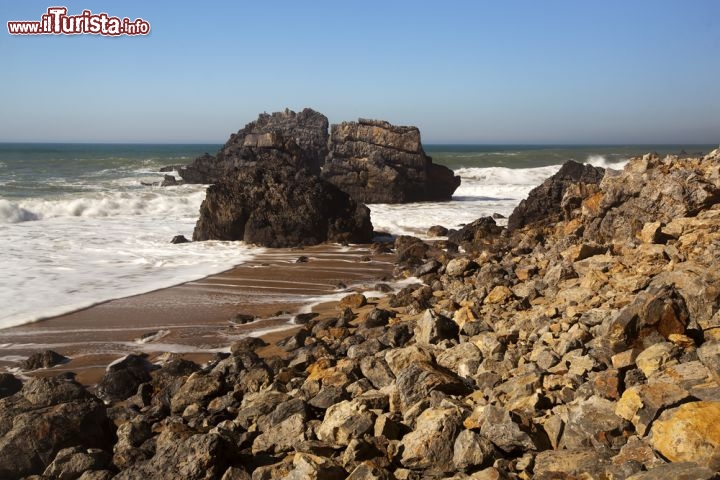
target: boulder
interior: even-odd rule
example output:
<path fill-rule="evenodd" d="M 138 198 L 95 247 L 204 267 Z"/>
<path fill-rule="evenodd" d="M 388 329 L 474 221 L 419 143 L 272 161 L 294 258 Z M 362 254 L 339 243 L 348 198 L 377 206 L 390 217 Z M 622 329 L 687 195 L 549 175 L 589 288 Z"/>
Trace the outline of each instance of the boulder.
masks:
<path fill-rule="evenodd" d="M 672 462 L 693 462 L 716 471 L 720 470 L 720 401 L 711 402 L 702 401 L 683 404 L 677 408 L 664 411 L 651 427 L 652 437 L 652 445 L 659 453 Z"/>
<path fill-rule="evenodd" d="M 329 156 L 322 170 L 322 177 L 349 194 L 358 202 L 369 203 L 399 203 L 449 200 L 460 183 L 460 177 L 454 175 L 450 169 L 433 163 L 423 150 L 419 130 L 415 127 L 396 126 L 384 121 L 361 119 L 357 122 L 345 122 L 331 126 L 331 131 Z"/>
<path fill-rule="evenodd" d="M 356 438 L 362 438 L 363 434 L 371 431 L 374 427 L 376 415 L 367 409 L 365 405 L 358 401 L 348 401 L 347 400 L 338 403 L 328 408 L 325 414 L 324 419 L 317 431 L 317 437 L 321 440 L 333 444 L 347 446 L 351 439 Z"/>
<path fill-rule="evenodd" d="M 33 353 L 28 359 L 23 362 L 22 366 L 23 370 L 33 370 L 49 368 L 59 364 L 65 363 L 70 359 L 58 353 L 51 350 L 45 350 L 47 351 Z"/>
<path fill-rule="evenodd" d="M 80 384 L 48 378 L 36 378 L 28 381 L 19 392 L 12 396 L 0 400 L 0 478 L 20 478 L 29 475 L 42 473 L 55 458 L 59 451 L 70 446 L 77 446 L 99 448 L 109 451 L 114 437 L 114 430 L 106 415 L 106 409 L 102 402 L 85 390 Z"/>
<path fill-rule="evenodd" d="M 108 366 L 105 374 L 98 385 L 96 391 L 98 396 L 103 399 L 112 402 L 123 400 L 135 394 L 140 384 L 151 381 L 150 373 L 155 367 L 146 360 L 145 356 L 141 355 L 130 354 L 121 360 L 114 363 Z"/>
<path fill-rule="evenodd" d="M 150 459 L 138 462 L 114 476 L 114 480 L 145 480 L 151 478 L 180 478 L 188 480 L 206 480 L 220 478 L 234 458 L 235 452 L 225 439 L 215 433 L 197 434 L 184 438 L 182 434 L 175 433 L 171 430 L 165 430 L 158 437 L 156 454 Z"/>
<path fill-rule="evenodd" d="M 471 390 L 461 378 L 450 372 L 435 366 L 427 362 L 414 361 L 411 364 L 399 371 L 396 375 L 396 382 L 402 408 L 407 409 L 420 400 L 428 397 L 431 392 L 437 391 L 452 395 L 467 395 Z M 392 363 L 389 368 L 393 369 Z"/>
<path fill-rule="evenodd" d="M 80 478 L 83 473 L 87 471 L 99 471 L 104 469 L 109 463 L 109 454 L 99 449 L 92 449 L 84 450 L 78 447 L 71 447 L 59 451 L 52 463 L 46 469 L 43 474 L 46 477 L 62 480 L 74 480 Z"/>
<path fill-rule="evenodd" d="M 200 209 L 200 217 L 194 229 L 193 240 L 240 240 L 269 247 L 286 247 L 312 245 L 325 242 L 352 243 L 369 243 L 372 238 L 372 226 L 368 207 L 357 203 L 336 187 L 316 177 L 305 170 L 296 171 L 289 167 L 248 167 L 236 171 L 209 188 Z"/>
<path fill-rule="evenodd" d="M 287 165 L 296 169 L 304 168 L 318 174 L 328 152 L 328 121 L 325 116 L 311 109 L 307 108 L 299 113 L 288 110 L 271 114 L 261 113 L 257 120 L 246 125 L 243 129 L 232 135 L 214 157 L 206 153 L 191 164 L 180 168 L 178 173 L 188 183 L 201 183 L 206 184 L 215 183 L 223 179 L 235 169 L 258 165 L 273 164 Z"/>
<path fill-rule="evenodd" d="M 454 445 L 453 462 L 456 468 L 460 470 L 465 470 L 482 466 L 490 461 L 494 458 L 494 449 L 492 443 L 486 438 L 471 430 L 462 430 L 456 439 Z"/>
<path fill-rule="evenodd" d="M 412 469 L 428 469 L 443 472 L 449 472 L 454 470 L 453 460 L 455 439 L 461 428 L 462 420 L 461 410 L 453 407 L 433 408 L 424 410 L 417 419 L 415 429 L 403 437 L 402 444 L 402 455 L 401 462 L 403 466 Z"/>
<path fill-rule="evenodd" d="M 22 381 L 13 375 L 9 373 L 0 373 L 0 399 L 7 397 L 16 393 L 21 390 L 22 386 Z"/>
<path fill-rule="evenodd" d="M 574 161 L 567 161 L 559 171 L 530 192 L 527 198 L 521 201 L 511 214 L 508 220 L 508 229 L 512 231 L 533 224 L 551 224 L 564 218 L 562 203 L 563 197 L 570 186 L 577 183 L 588 184 L 599 184 L 605 173 L 604 169 L 585 164 L 581 164 Z"/>
<path fill-rule="evenodd" d="M 448 235 L 448 240 L 453 243 L 462 246 L 468 251 L 473 251 L 478 250 L 482 247 L 491 244 L 504 229 L 497 225 L 495 221 L 492 217 L 481 217 L 458 230 L 453 232 Z"/>

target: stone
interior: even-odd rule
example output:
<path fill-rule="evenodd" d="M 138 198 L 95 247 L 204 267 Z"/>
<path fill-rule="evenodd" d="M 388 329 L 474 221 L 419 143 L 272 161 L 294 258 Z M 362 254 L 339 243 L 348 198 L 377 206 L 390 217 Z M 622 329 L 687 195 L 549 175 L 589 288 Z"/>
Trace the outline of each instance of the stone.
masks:
<path fill-rule="evenodd" d="M 181 177 L 188 183 L 212 184 L 222 180 L 237 168 L 241 169 L 258 165 L 277 164 L 299 169 L 305 168 L 314 173 L 318 174 L 328 152 L 328 119 L 318 112 L 307 108 L 298 113 L 288 110 L 271 114 L 261 113 L 257 120 L 246 125 L 243 129 L 232 135 L 214 157 L 206 153 L 194 160 L 192 164 L 181 167 L 178 171 Z"/>
<path fill-rule="evenodd" d="M 485 304 L 501 304 L 506 302 L 514 296 L 513 292 L 507 287 L 503 285 L 499 285 L 494 287 L 488 294 L 485 298 L 483 302 Z"/>
<path fill-rule="evenodd" d="M 446 371 L 441 370 L 430 364 L 425 362 L 415 362 L 400 370 L 396 375 L 396 383 L 402 408 L 408 408 L 420 400 L 428 397 L 430 393 L 436 391 L 451 395 L 465 395 L 470 393 L 470 389 L 466 383 L 460 378 Z"/>
<path fill-rule="evenodd" d="M 456 468 L 463 471 L 485 465 L 494 458 L 494 449 L 492 444 L 489 440 L 470 430 L 462 430 L 455 440 L 453 452 L 453 462 Z"/>
<path fill-rule="evenodd" d="M 426 233 L 427 237 L 437 237 L 446 236 L 448 233 L 448 229 L 442 226 L 438 225 L 434 225 L 434 226 L 429 227 Z"/>
<path fill-rule="evenodd" d="M 360 437 L 373 429 L 375 422 L 376 415 L 367 409 L 365 405 L 355 400 L 351 401 L 343 401 L 334 405 L 327 409 L 322 423 L 317 431 L 317 437 L 322 441 L 338 445 L 347 446 L 351 439 Z"/>
<path fill-rule="evenodd" d="M 669 463 L 657 466 L 647 471 L 639 472 L 627 477 L 627 480 L 666 480 L 670 479 L 677 480 L 712 480 L 717 479 L 717 472 L 707 468 L 703 467 L 691 462 L 681 462 L 677 463 Z"/>
<path fill-rule="evenodd" d="M 497 225 L 495 221 L 492 217 L 481 217 L 455 232 L 451 232 L 448 236 L 448 240 L 453 243 L 462 246 L 466 251 L 471 252 L 481 250 L 483 246 L 491 245 L 498 237 L 503 230 L 503 228 Z"/>
<path fill-rule="evenodd" d="M 339 465 L 330 459 L 306 453 L 299 452 L 295 454 L 293 461 L 293 468 L 287 475 L 282 477 L 283 480 L 344 480 L 347 476 L 347 472 Z"/>
<path fill-rule="evenodd" d="M 97 449 L 91 449 L 86 451 L 77 447 L 71 447 L 59 451 L 52 463 L 47 467 L 43 473 L 44 476 L 60 480 L 74 480 L 81 477 L 84 472 L 90 470 L 102 470 L 109 464 L 109 455 L 104 451 Z"/>
<path fill-rule="evenodd" d="M 455 439 L 461 427 L 462 420 L 461 413 L 458 409 L 451 407 L 445 408 L 430 408 L 422 412 L 416 421 L 415 429 L 402 438 L 402 455 L 400 461 L 404 467 L 412 469 L 429 469 L 441 472 L 448 472 L 454 470 L 453 460 Z"/>
<path fill-rule="evenodd" d="M 711 402 L 701 401 L 684 404 L 676 408 L 663 412 L 653 425 L 651 429 L 653 447 L 666 458 L 672 462 L 694 462 L 703 467 L 709 468 L 716 471 L 720 470 L 720 401 Z"/>
<path fill-rule="evenodd" d="M 58 353 L 51 350 L 44 350 L 46 351 L 33 353 L 30 357 L 23 362 L 21 368 L 24 370 L 33 370 L 50 368 L 59 364 L 65 363 L 70 360 L 66 357 Z"/>
<path fill-rule="evenodd" d="M 463 276 L 467 272 L 468 272 L 472 269 L 476 269 L 477 265 L 471 260 L 465 257 L 461 257 L 450 260 L 445 267 L 445 273 L 450 276 Z"/>
<path fill-rule="evenodd" d="M 389 480 L 391 477 L 384 471 L 368 462 L 364 462 L 355 467 L 346 478 L 346 480 Z"/>
<path fill-rule="evenodd" d="M 534 479 L 541 480 L 584 478 L 592 479 L 609 478 L 604 474 L 609 463 L 609 456 L 606 450 L 589 448 L 575 448 L 577 449 L 549 450 L 539 452 L 535 459 L 534 472 Z"/>
<path fill-rule="evenodd" d="M 677 355 L 677 349 L 671 342 L 661 342 L 652 345 L 641 352 L 637 355 L 635 362 L 637 366 L 648 379 L 653 374 L 668 365 L 672 364 L 671 362 L 677 363 L 677 359 L 673 358 Z"/>
<path fill-rule="evenodd" d="M 688 323 L 690 317 L 687 307 L 683 298 L 673 286 L 664 285 L 659 287 L 651 286 L 645 291 L 637 295 L 631 304 L 622 309 L 609 323 L 607 338 L 615 352 L 625 351 L 655 331 L 667 339 L 672 334 L 683 334 Z"/>
<path fill-rule="evenodd" d="M 177 244 L 190 243 L 190 239 L 189 241 L 184 235 L 176 235 L 171 239 L 170 243 L 173 244 Z"/>
<path fill-rule="evenodd" d="M 192 404 L 204 402 L 221 392 L 224 386 L 224 381 L 219 375 L 200 372 L 191 374 L 171 399 L 170 408 L 173 413 L 180 413 Z"/>
<path fill-rule="evenodd" d="M 385 359 L 392 373 L 397 377 L 398 374 L 406 368 L 415 363 L 427 363 L 431 362 L 432 358 L 425 350 L 421 349 L 416 345 L 412 345 L 405 347 L 386 350 Z"/>
<path fill-rule="evenodd" d="M 69 445 L 85 448 L 99 448 L 110 451 L 114 437 L 114 429 L 107 417 L 105 405 L 77 383 L 49 378 L 33 378 L 25 383 L 20 392 L 0 400 L 0 478 L 20 478 L 34 474 L 41 474 L 55 458 L 58 452 Z"/>
<path fill-rule="evenodd" d="M 691 398 L 688 392 L 677 385 L 666 383 L 656 383 L 648 385 L 636 385 L 625 390 L 615 410 L 617 415 L 633 423 L 638 434 L 645 435 L 648 431 L 652 423 L 663 410 L 679 405 L 682 402 Z"/>
<path fill-rule="evenodd" d="M 588 447 L 619 447 L 624 440 L 629 426 L 626 421 L 615 413 L 616 403 L 597 396 L 592 396 L 586 399 L 580 399 L 568 405 L 567 417 L 563 419 L 565 424 L 564 430 L 559 444 L 560 448 L 574 449 Z"/>
<path fill-rule="evenodd" d="M 220 480 L 253 480 L 250 474 L 241 468 L 237 467 L 229 467 L 222 476 Z"/>
<path fill-rule="evenodd" d="M 395 377 L 384 358 L 369 356 L 370 357 L 365 357 L 360 360 L 360 369 L 363 375 L 372 383 L 374 387 L 379 389 L 390 385 L 394 382 Z"/>
<path fill-rule="evenodd" d="M 349 194 L 356 201 L 366 203 L 404 203 L 408 202 L 450 200 L 453 193 L 460 183 L 460 178 L 446 167 L 432 163 L 432 159 L 424 153 L 421 143 L 419 130 L 415 127 L 396 126 L 384 121 L 361 119 L 357 122 L 345 122 L 331 126 L 330 152 L 322 172 L 322 177 Z"/>
<path fill-rule="evenodd" d="M 368 208 L 356 202 L 333 185 L 318 179 L 304 170 L 296 171 L 288 167 L 250 167 L 235 171 L 209 187 L 200 209 L 200 217 L 194 229 L 193 240 L 239 240 L 268 247 L 290 247 L 312 245 L 324 242 L 351 243 L 370 243 L 372 236 L 372 227 Z"/>
<path fill-rule="evenodd" d="M 123 400 L 136 393 L 140 385 L 151 380 L 150 372 L 157 368 L 148 362 L 144 355 L 129 354 L 124 358 L 109 365 L 103 377 L 96 387 L 97 396 L 105 400 L 113 402 Z"/>
<path fill-rule="evenodd" d="M 468 378 L 472 377 L 476 374 L 483 359 L 482 354 L 478 348 L 473 343 L 465 342 L 450 348 L 439 354 L 436 358 L 437 364 L 452 371 L 461 377 Z"/>
<path fill-rule="evenodd" d="M 699 359 L 708 369 L 717 383 L 720 384 L 720 344 L 719 340 L 714 342 L 705 342 L 697 351 Z"/>
<path fill-rule="evenodd" d="M 271 427 L 254 439 L 251 452 L 255 455 L 262 453 L 278 453 L 291 451 L 296 444 L 306 440 L 306 436 L 305 432 L 306 426 L 306 420 L 304 415 L 297 413 L 290 416 L 284 420 Z"/>
<path fill-rule="evenodd" d="M 356 309 L 361 307 L 367 304 L 367 298 L 361 293 L 352 293 L 342 298 L 339 303 L 339 308 L 349 308 Z"/>
<path fill-rule="evenodd" d="M 113 479 L 120 480 L 139 480 L 151 478 L 181 478 L 189 480 L 204 480 L 214 478 L 220 478 L 230 465 L 234 456 L 233 447 L 219 435 L 215 433 L 197 434 L 186 436 L 169 429 L 164 431 L 158 436 L 156 453 L 152 458 L 138 462 L 118 473 Z"/>
<path fill-rule="evenodd" d="M 142 417 L 138 416 L 120 425 L 116 431 L 117 441 L 113 448 L 113 456 L 112 461 L 115 466 L 120 469 L 124 469 L 140 460 L 146 460 L 153 455 L 155 449 L 142 448 L 143 444 L 152 437 L 151 425 L 146 421 Z"/>
<path fill-rule="evenodd" d="M 520 450 L 533 450 L 536 448 L 530 436 L 520 428 L 520 426 L 511 419 L 510 413 L 506 410 L 500 407 L 492 405 L 477 407 L 479 415 L 478 423 L 480 427 L 480 434 L 488 439 L 501 450 L 508 453 Z"/>
<path fill-rule="evenodd" d="M 567 161 L 556 174 L 546 180 L 539 186 L 533 189 L 528 195 L 513 211 L 508 220 L 508 229 L 512 231 L 536 223 L 548 224 L 556 222 L 564 218 L 564 213 L 561 204 L 567 189 L 573 184 L 581 183 L 586 184 L 599 184 L 605 173 L 604 169 L 571 161 Z"/>
<path fill-rule="evenodd" d="M 420 320 L 418 320 L 415 335 L 417 342 L 423 344 L 435 344 L 441 341 L 446 340 L 457 339 L 459 331 L 458 325 L 450 319 L 436 313 L 432 309 L 427 309 Z"/>
<path fill-rule="evenodd" d="M 21 390 L 22 386 L 22 381 L 11 374 L 2 372 L 4 373 L 0 373 L 0 399 L 10 396 L 16 393 Z"/>

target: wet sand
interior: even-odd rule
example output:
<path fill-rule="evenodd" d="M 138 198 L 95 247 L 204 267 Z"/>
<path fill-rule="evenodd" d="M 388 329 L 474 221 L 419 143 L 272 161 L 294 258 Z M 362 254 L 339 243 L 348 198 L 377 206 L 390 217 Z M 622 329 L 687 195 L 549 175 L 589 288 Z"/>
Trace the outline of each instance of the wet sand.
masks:
<path fill-rule="evenodd" d="M 129 353 L 147 353 L 151 361 L 168 352 L 178 353 L 198 361 L 207 360 L 217 352 L 228 351 L 232 342 L 245 336 L 263 336 L 273 342 L 290 334 L 288 330 L 293 328 L 292 318 L 296 313 L 309 311 L 313 306 L 325 316 L 337 313 L 331 302 L 352 291 L 369 291 L 378 283 L 389 279 L 393 268 L 394 257 L 390 255 L 373 255 L 367 248 L 323 245 L 299 249 L 282 249 L 270 250 L 233 269 L 195 281 L 135 296 L 113 300 L 82 310 L 27 325 L 0 330 L 0 369 L 15 371 L 22 361 L 34 352 L 50 349 L 71 358 L 69 363 L 32 374 L 53 375 L 66 371 L 76 372 L 81 383 L 94 384 L 109 363 Z M 258 317 L 252 323 L 236 324 L 230 320 L 238 313 Z M 309 257 L 307 262 L 295 263 L 300 256 Z"/>

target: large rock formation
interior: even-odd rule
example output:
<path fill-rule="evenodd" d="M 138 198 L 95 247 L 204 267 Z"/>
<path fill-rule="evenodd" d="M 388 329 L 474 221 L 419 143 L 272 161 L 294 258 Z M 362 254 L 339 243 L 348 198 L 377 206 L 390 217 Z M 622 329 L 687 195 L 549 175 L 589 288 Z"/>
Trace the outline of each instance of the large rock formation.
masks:
<path fill-rule="evenodd" d="M 334 242 L 369 243 L 372 238 L 372 227 L 368 208 L 358 204 L 346 194 L 333 185 L 304 170 L 297 171 L 287 166 L 276 165 L 272 167 L 250 167 L 237 170 L 226 178 L 208 188 L 207 195 L 201 206 L 200 215 L 193 234 L 193 240 L 241 240 L 270 247 L 285 247 L 316 244 L 328 241 Z"/>
<path fill-rule="evenodd" d="M 384 121 L 360 119 L 358 122 L 345 122 L 332 126 L 329 157 L 323 168 L 322 176 L 358 201 L 366 203 L 401 203 L 421 201 L 435 201 L 450 200 L 461 179 L 446 167 L 432 163 L 432 159 L 424 153 L 421 143 L 419 130 L 415 127 L 396 126 Z"/>
<path fill-rule="evenodd" d="M 639 234 L 646 223 L 653 222 L 667 223 L 675 218 L 695 216 L 700 211 L 720 201 L 720 174 L 711 154 L 703 159 L 686 158 L 681 160 L 675 157 L 661 158 L 655 154 L 649 154 L 631 161 L 624 170 L 607 175 L 600 184 L 600 192 L 593 198 L 589 198 L 584 209 L 585 236 L 603 241 L 614 239 L 630 239 Z"/>
<path fill-rule="evenodd" d="M 179 169 L 180 176 L 188 183 L 215 183 L 230 174 L 234 168 L 277 163 L 306 169 L 318 174 L 328 152 L 328 120 L 324 115 L 306 107 L 300 114 L 287 109 L 283 112 L 267 113 L 260 114 L 257 120 L 248 124 L 230 138 L 214 157 L 206 153 L 191 164 Z"/>
<path fill-rule="evenodd" d="M 563 219 L 563 199 L 569 189 L 580 190 L 589 185 L 596 185 L 601 181 L 605 172 L 604 169 L 585 164 L 585 165 L 572 161 L 567 161 L 558 172 L 530 192 L 527 199 L 522 200 L 510 216 L 508 220 L 508 230 L 515 230 L 531 224 L 543 223 L 548 224 L 553 223 Z M 583 196 L 585 192 L 579 192 L 579 197 Z"/>

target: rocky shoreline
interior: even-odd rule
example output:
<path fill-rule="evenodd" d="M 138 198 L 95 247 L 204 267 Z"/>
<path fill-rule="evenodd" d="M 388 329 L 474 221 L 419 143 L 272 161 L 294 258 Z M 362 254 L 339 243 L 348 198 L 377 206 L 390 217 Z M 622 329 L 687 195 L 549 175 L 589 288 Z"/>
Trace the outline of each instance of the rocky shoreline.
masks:
<path fill-rule="evenodd" d="M 530 194 L 503 229 L 485 217 L 434 243 L 407 236 L 394 239 L 398 276 L 417 277 L 418 282 L 371 305 L 361 293 L 350 294 L 339 303 L 336 315 L 306 319 L 298 332 L 278 342 L 272 355 L 258 355 L 265 342 L 249 338 L 233 343 L 230 355 L 219 355 L 205 366 L 175 357 L 157 366 L 140 356 L 131 356 L 111 366 L 92 394 L 68 377 L 32 379 L 23 384 L 7 373 L 0 379 L 0 478 L 127 479 L 168 478 L 205 479 L 616 479 L 718 478 L 720 463 L 720 271 L 720 148 L 701 158 L 658 157 L 650 154 L 632 160 L 621 173 L 570 164 Z"/>

